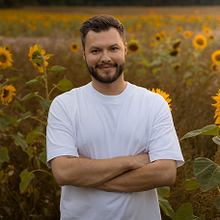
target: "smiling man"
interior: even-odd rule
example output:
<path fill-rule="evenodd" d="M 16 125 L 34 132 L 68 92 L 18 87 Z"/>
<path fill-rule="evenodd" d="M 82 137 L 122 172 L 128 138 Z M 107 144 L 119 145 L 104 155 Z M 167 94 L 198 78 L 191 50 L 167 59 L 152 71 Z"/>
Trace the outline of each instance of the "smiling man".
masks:
<path fill-rule="evenodd" d="M 90 84 L 74 89 L 55 98 L 50 108 L 47 129 L 47 154 L 48 166 L 50 167 L 58 184 L 62 185 L 61 206 L 61 220 L 161 220 L 156 190 L 157 187 L 172 185 L 175 181 L 177 167 L 181 166 L 184 162 L 169 107 L 166 101 L 159 95 L 125 81 L 124 76 L 125 57 L 127 53 L 127 47 L 124 28 L 120 21 L 110 15 L 97 15 L 85 21 L 80 29 L 82 42 L 82 53 L 92 78 Z"/>

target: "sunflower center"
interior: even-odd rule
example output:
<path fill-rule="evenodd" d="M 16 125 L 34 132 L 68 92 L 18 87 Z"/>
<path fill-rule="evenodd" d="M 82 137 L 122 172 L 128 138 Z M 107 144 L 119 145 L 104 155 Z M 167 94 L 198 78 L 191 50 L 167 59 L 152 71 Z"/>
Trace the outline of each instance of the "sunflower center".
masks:
<path fill-rule="evenodd" d="M 131 51 L 136 51 L 138 48 L 138 46 L 136 45 L 130 45 L 129 48 Z"/>
<path fill-rule="evenodd" d="M 6 98 L 9 94 L 9 90 L 5 89 L 3 91 L 3 98 Z"/>
<path fill-rule="evenodd" d="M 198 45 L 204 45 L 204 40 L 200 38 L 201 39 L 197 39 L 197 41 L 196 41 Z"/>
<path fill-rule="evenodd" d="M 72 46 L 73 49 L 77 49 L 77 46 L 75 45 Z"/>
<path fill-rule="evenodd" d="M 220 61 L 220 54 L 218 54 L 215 56 L 215 60 Z"/>
<path fill-rule="evenodd" d="M 6 63 L 7 59 L 7 58 L 4 54 L 0 54 L 0 62 L 2 63 Z"/>

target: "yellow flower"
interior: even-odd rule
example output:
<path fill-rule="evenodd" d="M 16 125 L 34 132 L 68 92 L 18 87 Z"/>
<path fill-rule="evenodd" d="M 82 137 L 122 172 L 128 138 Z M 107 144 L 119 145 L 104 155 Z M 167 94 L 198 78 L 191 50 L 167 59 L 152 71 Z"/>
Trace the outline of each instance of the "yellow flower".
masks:
<path fill-rule="evenodd" d="M 13 85 L 9 85 L 9 86 L 6 85 L 2 88 L 1 93 L 1 101 L 4 105 L 4 103 L 8 103 L 12 102 L 12 101 L 15 96 L 16 89 L 15 89 Z"/>
<path fill-rule="evenodd" d="M 136 29 L 141 29 L 142 28 L 142 24 L 141 23 L 137 23 L 136 25 Z"/>
<path fill-rule="evenodd" d="M 6 46 L 3 48 L 9 52 L 11 52 L 11 47 L 10 46 Z"/>
<path fill-rule="evenodd" d="M 216 50 L 213 54 L 212 52 L 211 58 L 213 62 L 217 65 L 219 65 L 220 63 L 220 50 Z"/>
<path fill-rule="evenodd" d="M 212 63 L 210 67 L 210 69 L 214 72 L 218 74 L 219 73 L 218 66 L 216 63 Z"/>
<path fill-rule="evenodd" d="M 183 31 L 183 28 L 180 26 L 177 27 L 177 32 L 180 33 Z"/>
<path fill-rule="evenodd" d="M 193 46 L 198 49 L 203 50 L 206 48 L 207 44 L 207 40 L 205 36 L 201 34 L 199 34 L 196 36 L 195 37 L 193 41 Z"/>
<path fill-rule="evenodd" d="M 217 94 L 216 95 L 218 96 L 214 96 L 212 97 L 216 102 L 215 104 L 211 104 L 216 107 L 214 118 L 216 118 L 215 124 L 220 124 L 220 88 Z"/>
<path fill-rule="evenodd" d="M 70 44 L 70 50 L 74 53 L 78 52 L 80 47 L 79 48 L 79 44 L 75 42 L 74 42 Z"/>
<path fill-rule="evenodd" d="M 185 31 L 183 35 L 185 38 L 188 38 L 193 36 L 193 32 L 187 31 Z"/>
<path fill-rule="evenodd" d="M 203 30 L 203 31 L 206 36 L 210 35 L 211 31 L 208 27 L 205 27 Z"/>
<path fill-rule="evenodd" d="M 12 54 L 5 48 L 0 47 L 0 70 L 2 69 L 6 69 L 8 67 L 12 66 L 12 62 L 13 62 L 12 58 Z"/>
<path fill-rule="evenodd" d="M 129 38 L 131 39 L 131 40 L 135 38 L 135 35 L 134 34 L 130 34 Z"/>
<path fill-rule="evenodd" d="M 133 27 L 129 27 L 127 31 L 130 33 L 133 33 L 134 31 Z"/>
<path fill-rule="evenodd" d="M 156 22 L 154 26 L 155 28 L 159 28 L 163 25 L 159 22 Z"/>
<path fill-rule="evenodd" d="M 139 51 L 140 49 L 140 47 L 138 41 L 134 40 L 130 40 L 132 41 L 129 41 L 127 47 L 128 47 L 128 51 L 132 53 L 135 53 Z"/>
<path fill-rule="evenodd" d="M 156 33 L 153 38 L 155 39 L 153 40 L 159 41 L 159 42 L 163 40 L 163 38 L 161 34 L 157 33 Z"/>
<path fill-rule="evenodd" d="M 151 42 L 150 45 L 150 47 L 155 47 L 157 45 L 153 42 Z"/>
<path fill-rule="evenodd" d="M 211 34 L 208 38 L 210 42 L 213 42 L 215 39 L 216 38 L 212 35 Z"/>
<path fill-rule="evenodd" d="M 46 60 L 50 59 L 48 58 L 50 57 L 45 56 L 45 50 L 42 50 L 41 47 L 36 44 L 34 47 L 30 47 L 30 50 L 28 55 L 29 57 L 29 59 L 33 64 L 35 68 L 38 68 L 39 72 L 42 73 L 44 72 L 43 66 L 43 62 L 41 63 L 42 62 L 37 62 L 37 60 L 40 60 L 42 56 L 43 57 L 45 62 L 44 63 L 45 67 L 48 66 L 48 62 Z"/>
<path fill-rule="evenodd" d="M 163 37 L 166 37 L 167 36 L 167 32 L 164 30 L 163 30 L 160 32 Z"/>
<path fill-rule="evenodd" d="M 157 88 L 155 92 L 155 90 L 154 87 L 151 91 L 155 93 L 160 94 L 162 97 L 163 95 L 163 97 L 167 102 L 170 108 L 171 104 L 170 103 L 172 99 L 169 98 L 169 94 L 166 94 L 168 93 L 161 91 L 163 90 L 158 89 Z M 171 107 L 170 110 L 172 111 Z"/>

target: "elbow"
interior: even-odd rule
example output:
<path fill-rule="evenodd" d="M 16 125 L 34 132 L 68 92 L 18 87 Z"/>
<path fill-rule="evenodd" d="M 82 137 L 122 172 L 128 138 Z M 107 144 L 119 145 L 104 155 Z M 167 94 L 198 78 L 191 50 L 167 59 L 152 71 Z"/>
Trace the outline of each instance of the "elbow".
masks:
<path fill-rule="evenodd" d="M 167 183 L 164 185 L 169 186 L 171 186 L 175 184 L 176 178 L 176 169 L 171 171 L 166 175 L 165 179 L 165 183 Z"/>

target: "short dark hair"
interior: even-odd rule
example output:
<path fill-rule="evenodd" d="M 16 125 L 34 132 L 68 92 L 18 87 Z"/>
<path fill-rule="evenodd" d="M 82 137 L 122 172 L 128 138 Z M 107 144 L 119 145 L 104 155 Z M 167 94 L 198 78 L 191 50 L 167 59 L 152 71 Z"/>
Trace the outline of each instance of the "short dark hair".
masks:
<path fill-rule="evenodd" d="M 108 31 L 111 27 L 116 28 L 122 38 L 122 39 L 124 43 L 126 42 L 125 31 L 124 27 L 120 21 L 114 17 L 110 15 L 103 14 L 101 15 L 97 15 L 93 17 L 90 18 L 84 22 L 79 30 L 80 32 L 82 44 L 83 49 L 85 50 L 85 43 L 86 37 L 89 31 L 91 30 L 95 32 Z"/>

